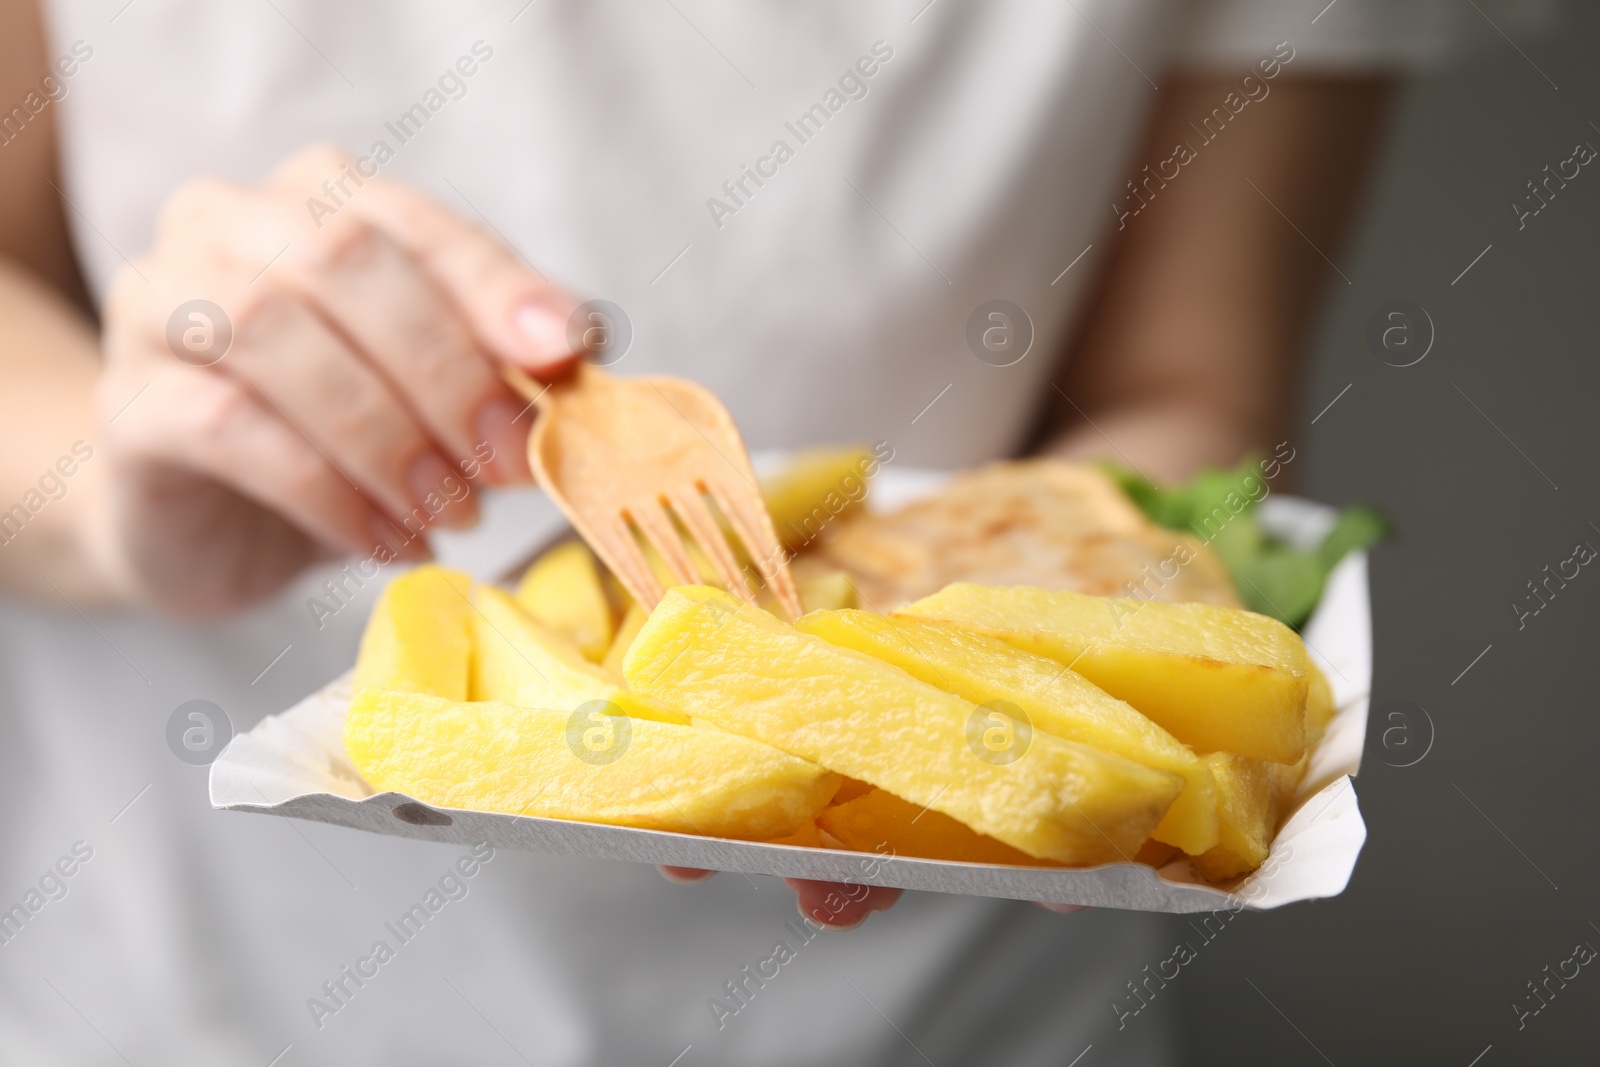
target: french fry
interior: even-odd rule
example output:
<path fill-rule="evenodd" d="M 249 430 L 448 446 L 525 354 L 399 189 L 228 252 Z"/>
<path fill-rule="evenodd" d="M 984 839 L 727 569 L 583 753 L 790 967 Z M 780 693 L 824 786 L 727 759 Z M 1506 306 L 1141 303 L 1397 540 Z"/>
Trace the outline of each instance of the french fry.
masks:
<path fill-rule="evenodd" d="M 460 700 L 468 696 L 471 637 L 470 575 L 428 564 L 411 571 L 390 582 L 379 597 L 362 636 L 354 674 L 355 688 L 375 687 Z"/>
<path fill-rule="evenodd" d="M 603 715 L 578 720 L 564 711 L 494 703 L 463 703 L 426 695 L 367 689 L 357 693 L 347 713 L 343 743 L 355 767 L 375 790 L 399 792 L 434 806 L 584 821 L 752 840 L 766 840 L 800 832 L 829 801 L 839 778 L 818 766 L 737 735 L 660 722 Z"/>
<path fill-rule="evenodd" d="M 473 597 L 472 633 L 473 639 L 470 698 L 475 701 L 492 701 L 569 711 L 596 700 L 615 707 L 609 713 L 683 724 L 688 718 L 654 701 L 626 692 L 600 667 L 588 662 L 568 639 L 538 624 L 504 591 L 491 586 L 479 586 Z"/>
<path fill-rule="evenodd" d="M 940 812 L 924 809 L 880 789 L 875 789 L 856 799 L 831 805 L 816 817 L 816 825 L 847 849 L 871 853 L 892 850 L 891 854 L 965 863 L 982 863 L 1030 866 L 1053 865 L 1050 861 L 1037 859 L 992 838 L 981 835 L 964 824 Z"/>
<path fill-rule="evenodd" d="M 798 551 L 815 538 L 829 523 L 859 505 L 867 490 L 866 472 L 877 469 L 873 453 L 864 446 L 804 451 L 796 454 L 785 468 L 762 481 L 762 494 L 780 541 L 791 551 Z"/>
<path fill-rule="evenodd" d="M 801 826 L 794 833 L 771 839 L 766 843 L 790 846 L 816 848 L 823 848 L 824 844 L 815 818 Z"/>
<path fill-rule="evenodd" d="M 757 608 L 710 587 L 696 586 L 670 590 L 635 640 L 623 664 L 630 689 L 727 730 L 740 733 L 945 814 L 1030 855 L 1080 865 L 1114 861 L 1138 850 L 1182 788 L 1182 778 L 1037 731 L 1007 753 L 986 752 L 984 710 L 876 659 L 804 634 Z"/>
<path fill-rule="evenodd" d="M 583 542 L 569 541 L 554 547 L 535 560 L 522 577 L 515 595 L 517 603 L 542 625 L 571 639 L 588 661 L 598 662 L 605 656 L 615 632 L 615 624 L 610 603 L 605 593 L 596 559 Z"/>
<path fill-rule="evenodd" d="M 1297 791 L 1310 760 L 1310 751 L 1297 764 L 1289 765 L 1256 760 L 1228 753 L 1214 753 L 1204 757 L 1217 783 L 1216 793 L 1219 839 L 1213 848 L 1193 859 L 1196 869 L 1210 881 L 1224 881 L 1258 868 L 1267 858 L 1277 831 Z M 1323 673 L 1313 664 L 1307 664 L 1310 674 L 1306 718 L 1309 748 L 1320 741 L 1335 713 L 1331 689 Z"/>
<path fill-rule="evenodd" d="M 1184 777 L 1185 788 L 1153 832 L 1154 839 L 1176 845 L 1195 855 L 1217 844 L 1217 814 L 1212 775 L 1193 752 L 1139 712 L 1052 659 L 1022 650 L 995 637 L 952 625 L 878 615 L 857 610 L 811 612 L 795 624 L 802 631 L 894 664 L 922 681 L 981 705 L 1002 700 L 1025 713 L 1034 728 Z"/>
<path fill-rule="evenodd" d="M 1276 620 L 1244 610 L 1197 603 L 1172 604 L 1128 598 L 1095 597 L 1069 591 L 957 583 L 895 612 L 901 616 L 963 625 L 1064 663 L 1116 698 L 1124 700 L 1198 752 L 1222 751 L 1285 764 L 1297 763 L 1305 752 L 1305 705 L 1308 683 L 1307 656 L 1298 635 Z"/>
<path fill-rule="evenodd" d="M 854 608 L 858 606 L 858 591 L 848 573 L 843 571 L 832 571 L 798 583 L 798 591 L 804 610 L 808 612 L 823 610 Z"/>
<path fill-rule="evenodd" d="M 622 679 L 622 663 L 627 652 L 638 632 L 643 626 L 648 617 L 648 613 L 635 603 L 630 603 L 610 646 L 601 664 L 602 668 L 608 675 L 617 679 Z"/>

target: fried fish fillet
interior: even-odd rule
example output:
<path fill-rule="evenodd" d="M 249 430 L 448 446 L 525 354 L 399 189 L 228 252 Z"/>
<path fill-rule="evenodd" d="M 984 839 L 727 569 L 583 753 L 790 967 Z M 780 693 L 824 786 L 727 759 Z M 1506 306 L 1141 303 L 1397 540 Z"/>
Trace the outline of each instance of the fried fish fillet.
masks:
<path fill-rule="evenodd" d="M 1155 527 L 1109 477 L 1095 467 L 1048 459 L 992 464 L 957 476 L 935 495 L 885 514 L 857 514 L 827 530 L 807 562 L 843 569 L 856 578 L 863 606 L 883 613 L 958 581 L 995 585 L 1028 585 L 1100 595 L 1135 595 L 1167 602 L 1197 602 L 1238 607 L 1239 601 L 1224 566 L 1198 538 Z"/>

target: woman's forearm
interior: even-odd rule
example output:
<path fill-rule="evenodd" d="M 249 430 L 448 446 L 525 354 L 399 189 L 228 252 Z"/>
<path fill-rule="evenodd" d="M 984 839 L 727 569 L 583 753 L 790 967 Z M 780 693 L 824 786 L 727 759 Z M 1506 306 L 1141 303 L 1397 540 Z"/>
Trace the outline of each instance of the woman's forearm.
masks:
<path fill-rule="evenodd" d="M 95 546 L 105 466 L 93 440 L 95 383 L 98 375 L 97 335 L 72 248 L 59 187 L 55 107 L 47 107 L 0 150 L 0 429 L 0 591 L 28 593 L 64 609 L 63 595 L 82 606 L 115 600 L 113 584 Z M 22 100 L 51 68 L 39 5 L 31 0 L 0 0 L 0 100 Z"/>
<path fill-rule="evenodd" d="M 1232 462 L 1253 448 L 1269 449 L 1290 434 L 1298 377 L 1296 365 L 1323 286 L 1348 281 L 1334 265 L 1384 118 L 1390 83 L 1378 78 L 1292 78 L 1285 73 L 1208 142 L 1192 126 L 1238 90 L 1237 79 L 1194 76 L 1168 78 L 1140 154 L 1129 163 L 1129 178 L 1139 181 L 1139 194 L 1129 193 L 1115 251 L 1063 375 L 1057 379 L 1059 422 L 1046 450 L 1076 457 L 1107 456 L 1162 480 L 1182 478 L 1207 465 Z M 1187 163 L 1168 164 L 1181 144 L 1193 152 Z M 1172 177 L 1146 182 L 1158 170 Z"/>
<path fill-rule="evenodd" d="M 103 498 L 104 465 L 94 442 L 94 390 L 98 367 L 95 332 L 82 313 L 51 289 L 14 264 L 0 258 L 0 400 L 0 425 L 5 426 L 4 449 L 0 449 L 0 587 L 65 606 L 62 596 L 81 606 L 117 600 L 117 594 L 97 545 L 95 516 Z"/>

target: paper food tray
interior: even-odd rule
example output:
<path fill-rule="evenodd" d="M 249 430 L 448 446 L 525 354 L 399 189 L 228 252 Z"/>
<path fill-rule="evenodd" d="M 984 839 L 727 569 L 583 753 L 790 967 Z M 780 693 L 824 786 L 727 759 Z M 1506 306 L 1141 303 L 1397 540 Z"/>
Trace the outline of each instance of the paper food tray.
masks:
<path fill-rule="evenodd" d="M 1323 599 L 1303 633 L 1310 653 L 1328 676 L 1339 712 L 1312 757 L 1293 809 L 1262 868 L 1228 886 L 1203 883 L 1182 856 L 1158 870 L 1127 862 L 1084 869 L 1038 868 L 963 863 L 752 842 L 556 819 L 434 808 L 395 792 L 373 793 L 346 759 L 341 727 L 350 696 L 348 674 L 234 739 L 210 768 L 210 795 L 213 808 L 295 817 L 398 836 L 627 861 L 1152 912 L 1190 913 L 1242 907 L 1263 910 L 1298 901 L 1335 896 L 1345 889 L 1366 835 L 1350 778 L 1358 773 L 1365 734 L 1371 671 L 1371 628 L 1365 554 L 1353 552 L 1330 576 Z M 1333 509 L 1305 501 L 1271 496 L 1260 506 L 1263 525 L 1296 544 L 1314 543 L 1333 522 Z M 868 499 L 875 509 L 889 509 L 934 490 L 946 477 L 936 472 L 883 468 Z"/>

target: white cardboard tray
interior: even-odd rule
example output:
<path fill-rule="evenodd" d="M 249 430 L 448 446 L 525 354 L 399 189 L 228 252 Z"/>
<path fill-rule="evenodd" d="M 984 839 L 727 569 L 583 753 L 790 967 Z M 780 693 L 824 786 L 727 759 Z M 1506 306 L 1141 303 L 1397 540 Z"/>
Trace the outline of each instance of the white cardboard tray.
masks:
<path fill-rule="evenodd" d="M 1358 773 L 1366 729 L 1371 671 L 1371 626 L 1365 554 L 1347 557 L 1330 577 L 1322 602 L 1304 632 L 1308 648 L 1330 680 L 1339 712 L 1314 754 L 1290 815 L 1262 868 L 1229 887 L 1204 884 L 1181 856 L 1158 871 L 1129 862 L 1084 869 L 1008 867 L 767 844 L 563 820 L 430 807 L 394 792 L 373 793 L 346 759 L 341 728 L 350 695 L 348 674 L 232 740 L 210 769 L 212 807 L 314 820 L 380 833 L 442 842 L 477 843 L 539 852 L 943 892 L 1168 913 L 1190 913 L 1242 907 L 1263 910 L 1294 902 L 1338 895 L 1347 883 L 1367 834 L 1350 779 Z M 1296 543 L 1314 542 L 1333 520 L 1333 510 L 1310 502 L 1273 496 L 1262 503 L 1262 520 L 1269 528 Z M 875 479 L 870 499 L 875 509 L 892 507 L 928 492 L 945 478 L 941 473 L 884 468 Z"/>

